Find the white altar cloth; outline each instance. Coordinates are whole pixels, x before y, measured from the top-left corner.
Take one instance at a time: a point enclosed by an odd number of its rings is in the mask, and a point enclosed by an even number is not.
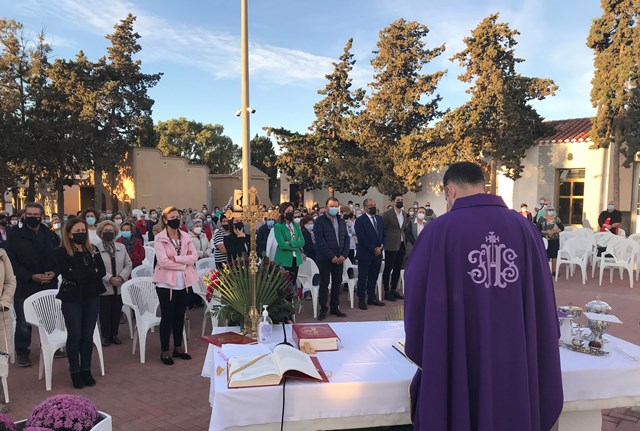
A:
[[[323,421],[322,429],[389,425],[410,423],[408,385],[417,368],[392,347],[393,342],[404,338],[403,322],[345,322],[330,324],[344,346],[337,352],[319,352],[317,356],[323,368],[331,374],[330,384],[288,380],[286,385],[285,422],[296,422],[296,429],[318,429],[318,420]],[[614,348],[621,344],[629,354],[640,356],[640,347],[608,335],[611,341],[604,346],[612,355],[598,358],[560,348],[565,402],[563,412],[591,411],[591,421],[595,420],[594,410],[640,404],[640,364]],[[227,389],[226,372],[214,379],[216,365],[225,365],[214,346],[210,344],[201,375],[211,378],[209,401],[212,407],[210,430],[220,431],[243,426],[280,423],[283,386],[237,389]],[[274,327],[274,345],[283,340],[281,327]],[[571,425],[562,427],[562,416],[560,429],[572,429]],[[290,341],[290,325],[286,330]],[[569,415],[566,424],[576,415]],[[216,332],[230,329],[216,328]]]

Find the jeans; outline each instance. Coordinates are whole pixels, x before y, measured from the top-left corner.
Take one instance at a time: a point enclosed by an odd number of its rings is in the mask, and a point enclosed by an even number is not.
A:
[[[67,338],[66,347],[70,373],[76,373],[82,371],[90,371],[91,365],[93,346],[93,335],[97,322],[100,306],[100,298],[96,297],[79,301],[62,301],[62,311],[65,321],[67,332]]]
[[[329,295],[329,278],[331,278],[330,305],[330,311],[334,311],[338,309],[339,305],[339,299],[340,287],[342,284],[343,264],[338,265],[331,262],[331,260],[322,260],[317,262],[320,278],[319,295],[319,299],[318,303],[321,307],[321,311],[326,313],[327,309],[327,298]]]
[[[15,351],[18,356],[29,355],[30,353],[31,336],[32,328],[30,324],[26,322],[24,312],[24,306],[25,298],[16,298],[14,300],[14,307],[16,314],[15,343]]]
[[[396,290],[399,281],[405,254],[405,244],[402,242],[399,250],[394,252],[389,251],[385,251],[385,267],[383,273],[382,279],[385,293]],[[391,277],[391,287],[389,284],[390,275]]]
[[[157,295],[159,299],[161,314],[161,318],[159,331],[161,344],[161,349],[164,353],[169,351],[169,340],[173,332],[174,349],[182,347],[184,322],[188,296],[187,289],[173,290],[173,292],[168,288],[156,287]]]
[[[358,272],[357,295],[360,302],[365,302],[365,293],[368,297],[368,301],[372,301],[377,299],[376,290],[376,285],[382,261],[381,257],[366,260],[360,259],[358,262]]]
[[[101,335],[109,339],[118,335],[119,328],[122,309],[123,304],[121,295],[105,295],[100,297],[100,323]]]

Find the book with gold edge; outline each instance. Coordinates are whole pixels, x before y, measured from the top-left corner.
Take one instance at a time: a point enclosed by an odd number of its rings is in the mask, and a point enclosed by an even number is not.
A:
[[[305,346],[317,352],[326,351],[338,351],[338,337],[329,324],[292,324],[292,330],[294,341],[301,350]]]
[[[250,344],[258,341],[254,339],[235,332],[228,331],[223,333],[217,334],[213,334],[201,337],[201,341],[205,341],[214,345],[220,347],[224,344]]]

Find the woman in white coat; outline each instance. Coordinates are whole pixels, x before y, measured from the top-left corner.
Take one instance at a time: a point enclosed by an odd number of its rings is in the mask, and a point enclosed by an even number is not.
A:
[[[198,255],[198,259],[210,257],[212,250],[212,246],[203,229],[202,220],[197,218],[190,222],[189,232]]]
[[[123,304],[120,289],[123,283],[129,279],[132,269],[132,263],[125,245],[114,241],[119,232],[119,226],[106,219],[97,226],[97,234],[101,241],[96,245],[104,262],[106,273],[102,280],[106,291],[100,295],[100,311],[99,315],[102,341],[102,345],[106,347],[112,344],[123,344],[118,336],[118,332]]]
[[[12,322],[10,309],[13,304],[16,287],[16,280],[10,260],[4,249],[0,249],[0,315],[3,320],[0,324],[0,351],[11,355],[13,351]],[[0,413],[6,413],[9,409],[7,404],[0,404]]]

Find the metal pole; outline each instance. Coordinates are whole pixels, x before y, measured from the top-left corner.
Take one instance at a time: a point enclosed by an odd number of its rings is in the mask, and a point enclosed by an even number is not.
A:
[[[250,169],[251,162],[250,145],[249,90],[249,70],[248,47],[248,0],[241,0],[241,80],[242,104],[241,108],[242,128],[242,201],[243,207],[249,205]]]

